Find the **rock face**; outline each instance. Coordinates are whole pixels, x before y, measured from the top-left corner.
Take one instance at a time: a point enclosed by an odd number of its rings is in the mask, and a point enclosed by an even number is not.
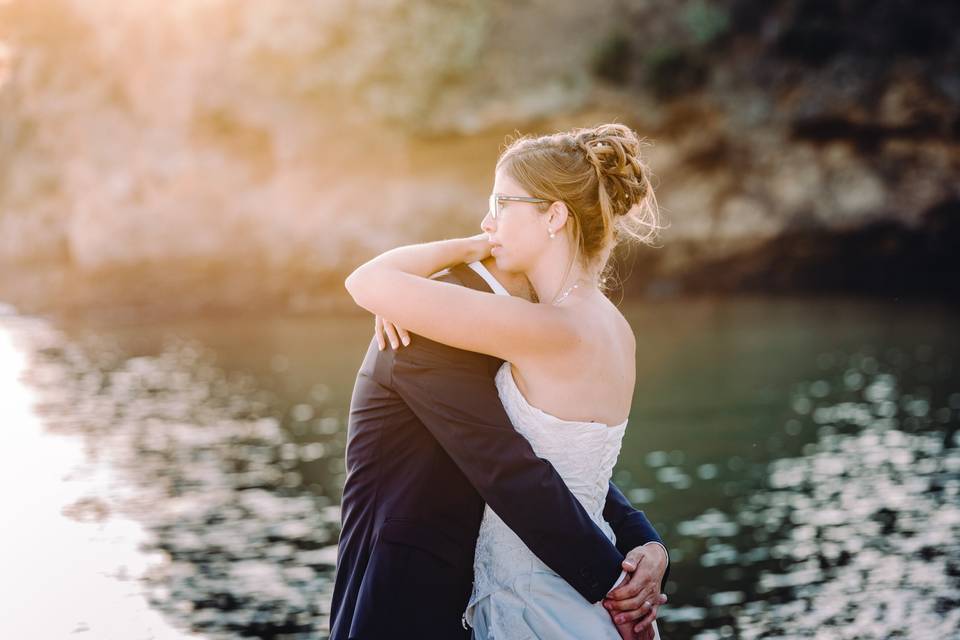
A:
[[[120,4],[106,0],[5,0],[0,8],[0,262],[22,279],[55,269],[57,283],[143,270],[175,292],[198,269],[255,270],[259,279],[298,289],[287,277],[331,283],[357,263],[392,244],[473,232],[483,213],[494,161],[506,133],[537,132],[614,120],[626,123],[655,144],[647,150],[667,228],[659,248],[624,254],[633,265],[634,291],[662,280],[687,288],[735,288],[758,280],[750,265],[794,234],[816,232],[826,241],[885,220],[906,234],[921,232],[934,211],[956,211],[960,131],[960,46],[950,30],[960,19],[955,3],[933,2],[911,9],[896,1],[843,3],[733,1],[709,3],[532,2],[359,0],[336,2],[237,3],[229,0],[146,0]],[[744,279],[700,279],[705,264],[740,259]]]

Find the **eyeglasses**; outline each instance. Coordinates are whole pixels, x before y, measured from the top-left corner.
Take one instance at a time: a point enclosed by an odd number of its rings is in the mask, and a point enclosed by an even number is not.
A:
[[[493,220],[498,219],[502,211],[501,201],[513,201],[537,203],[545,203],[551,201],[545,199],[521,196],[510,196],[492,193],[489,198],[488,210]]]

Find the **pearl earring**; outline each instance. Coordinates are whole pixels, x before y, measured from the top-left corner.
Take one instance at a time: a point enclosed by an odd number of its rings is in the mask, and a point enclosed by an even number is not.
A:
[[[550,231],[549,234],[550,239],[555,238],[555,233],[554,231]]]

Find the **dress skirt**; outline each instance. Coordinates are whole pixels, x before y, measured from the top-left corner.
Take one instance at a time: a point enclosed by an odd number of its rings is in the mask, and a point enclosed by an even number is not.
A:
[[[508,588],[500,589],[481,598],[472,605],[469,618],[473,630],[472,639],[477,640],[620,640],[620,636],[612,621],[610,614],[600,603],[591,604],[556,573],[537,570],[517,577]],[[661,640],[655,620],[652,625],[655,640]]]

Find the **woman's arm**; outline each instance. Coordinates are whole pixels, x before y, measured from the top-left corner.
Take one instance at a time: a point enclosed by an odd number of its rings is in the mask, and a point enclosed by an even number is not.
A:
[[[345,286],[357,304],[375,314],[389,318],[409,331],[457,348],[493,355],[502,359],[515,361],[529,353],[579,340],[575,325],[565,308],[533,303],[516,297],[497,295],[430,279],[430,275],[456,264],[484,259],[490,253],[485,234],[476,236],[400,247],[389,251],[362,265],[346,279]]]

